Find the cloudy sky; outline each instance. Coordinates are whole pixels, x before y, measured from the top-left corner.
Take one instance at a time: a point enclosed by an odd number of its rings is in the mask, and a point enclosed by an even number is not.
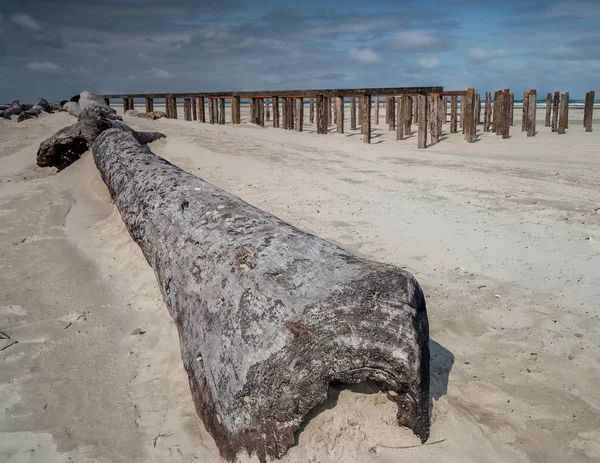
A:
[[[50,100],[69,97],[85,88],[100,93],[184,92],[277,89],[442,85],[447,89],[474,87],[483,92],[508,87],[517,94],[534,87],[541,93],[557,90],[570,91],[573,98],[582,98],[587,90],[600,90],[600,0],[505,0],[498,2],[479,0],[377,0],[365,1],[343,0],[245,0],[0,0],[0,103],[14,99],[30,101],[42,95]]]

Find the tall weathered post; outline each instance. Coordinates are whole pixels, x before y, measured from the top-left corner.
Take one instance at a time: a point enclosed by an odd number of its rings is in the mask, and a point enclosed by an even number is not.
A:
[[[215,109],[216,107],[214,98],[209,98],[209,122],[210,124],[214,124],[217,122],[216,119]]]
[[[396,125],[395,104],[395,98],[393,97],[389,97],[388,99],[389,103],[389,107],[390,113],[388,121],[388,126],[390,131],[395,130]]]
[[[332,102],[332,98],[327,97],[327,108],[328,120],[327,118],[328,124],[328,128],[331,124],[332,125],[333,120],[332,109],[333,105]]]
[[[171,99],[172,109],[172,118],[174,119],[178,119],[177,102],[176,96],[175,98],[174,95]]]
[[[464,137],[467,142],[472,143],[475,141],[476,135],[475,110],[476,97],[474,88],[470,88],[467,90],[467,94],[465,98],[465,133]]]
[[[197,98],[193,98],[191,99],[192,115],[192,120],[196,121],[198,119],[197,108]]]
[[[522,131],[526,133],[528,129],[527,125],[528,121],[528,114],[529,96],[528,92],[524,92],[523,94],[522,113]]]
[[[350,102],[350,129],[352,130],[356,130],[357,126],[356,121],[356,97],[351,97]]]
[[[314,124],[315,115],[314,104],[314,98],[310,98],[309,107],[309,123]]]
[[[554,96],[553,103],[552,124],[552,132],[557,132],[558,128],[558,115],[559,107],[560,93],[555,91]]]
[[[279,102],[279,98],[278,96],[274,96],[272,97],[273,109],[273,127],[275,128],[279,128],[280,126],[280,119]]]
[[[270,121],[271,119],[270,100],[271,99],[267,98],[265,100],[265,109],[266,121]]]
[[[527,132],[527,136],[531,137],[535,136],[536,132],[536,118],[537,98],[537,94],[536,90],[530,90],[529,93],[528,111]]]
[[[405,127],[404,128],[404,136],[408,136],[411,135],[412,117],[412,96],[408,95],[401,95],[400,98],[404,100],[402,104],[403,110]]]
[[[198,108],[199,118],[200,122],[204,123],[206,122],[205,105],[205,100],[204,96],[200,96],[199,98],[198,96]]]
[[[295,100],[296,112],[295,110],[296,115],[295,128],[296,131],[301,132],[303,131],[304,107],[304,102],[303,98],[296,98]]]
[[[503,93],[503,102],[504,108],[502,128],[502,138],[507,140],[510,136],[509,133],[511,122],[511,118],[512,110],[510,98],[510,89],[505,89]]]
[[[465,100],[465,95],[461,95],[460,106],[460,127],[464,135],[465,131],[465,123],[464,125],[465,117],[465,105],[466,107]]]
[[[500,91],[495,92],[494,109],[494,132],[498,135],[502,135],[504,130],[503,126],[504,124],[504,116],[505,112],[504,103],[504,93]]]
[[[514,93],[510,93],[509,96],[509,126],[514,126]]]
[[[344,134],[344,96],[336,96],[336,115],[337,133]]]
[[[361,123],[364,143],[371,143],[371,94],[366,94],[361,96],[362,104],[362,119]]]
[[[221,125],[225,125],[225,98],[220,98],[219,101],[219,107],[220,105],[219,114],[219,124]]]
[[[423,94],[419,94],[417,97],[418,105],[417,103],[418,123],[418,148],[422,149],[426,148],[427,144],[427,130],[428,102],[428,95]]]
[[[402,140],[404,136],[404,130],[406,125],[405,116],[406,118],[405,103],[405,99],[403,95],[399,95],[397,103],[397,115],[396,136],[396,140]]]
[[[545,127],[551,127],[551,123],[552,105],[552,95],[551,93],[547,93],[546,100],[546,104],[545,123]]]
[[[184,98],[183,104],[184,112],[184,120],[187,121],[191,121],[191,99],[189,98]]]
[[[592,132],[593,116],[593,110],[595,95],[595,91],[591,91],[586,94],[584,110],[584,122],[585,132]]]
[[[568,129],[569,127],[569,103],[570,99],[569,92],[565,92],[566,100],[565,119],[565,128]]]
[[[375,99],[374,124],[377,125],[379,124],[379,115],[380,101],[379,97],[376,97]]]
[[[490,129],[492,109],[491,96],[491,92],[486,92],[485,95],[484,121],[483,127],[483,131],[487,133]]]
[[[450,133],[457,133],[457,129],[458,105],[458,98],[456,95],[452,95],[451,98],[450,122]]]
[[[562,94],[560,102],[559,111],[558,134],[566,134],[566,115],[568,110],[566,94]]]
[[[232,124],[236,125],[241,123],[241,117],[240,96],[235,94],[232,98],[231,103],[231,116]]]
[[[146,112],[150,112],[154,111],[153,98],[147,97],[145,99],[145,106]]]
[[[318,94],[316,98],[316,106],[317,128],[317,134],[328,134],[328,98],[322,94]]]

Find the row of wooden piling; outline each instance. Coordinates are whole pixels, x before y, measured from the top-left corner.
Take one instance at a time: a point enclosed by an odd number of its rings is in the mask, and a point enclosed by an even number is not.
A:
[[[396,139],[401,140],[411,135],[412,123],[418,123],[418,148],[426,148],[429,130],[431,144],[440,142],[443,124],[450,123],[450,133],[458,133],[459,123],[466,142],[475,142],[478,124],[483,124],[483,132],[491,132],[508,139],[510,128],[513,124],[514,106],[514,95],[508,88],[494,92],[492,105],[492,94],[487,91],[482,105],[481,97],[473,88],[465,91],[433,92],[426,94],[398,94],[394,96],[375,96],[374,123],[379,125],[381,101],[385,97],[386,120],[389,130],[396,130]],[[305,98],[301,97],[260,97],[250,98],[251,123],[264,127],[271,117],[272,104],[272,126],[303,132]],[[185,120],[207,122],[206,105],[208,99],[208,123],[225,125],[225,108],[227,99],[231,99],[231,123],[241,124],[241,111],[240,96],[234,95],[230,97],[216,97],[192,96],[183,98],[183,116]],[[337,133],[344,133],[345,99],[343,95],[330,96],[318,94],[309,98],[309,122],[316,123],[317,133],[326,135],[333,121]],[[356,130],[359,124],[365,143],[371,143],[371,110],[372,96],[368,93],[350,97],[350,130]],[[568,127],[569,93],[547,94],[545,126],[552,127],[553,132],[563,134]],[[522,129],[529,136],[535,136],[536,130],[537,91],[531,90],[523,94],[523,108]],[[586,96],[584,123],[587,132],[592,130],[594,92],[589,92]],[[168,118],[177,118],[177,97],[168,94],[165,98],[165,110]],[[123,96],[124,111],[134,109],[133,97]],[[145,99],[146,112],[154,111],[154,98],[148,95]],[[104,97],[106,103],[110,104],[110,98]],[[457,109],[460,97],[460,115]],[[483,105],[483,123],[480,119]],[[448,97],[450,101],[450,112],[448,112]]]

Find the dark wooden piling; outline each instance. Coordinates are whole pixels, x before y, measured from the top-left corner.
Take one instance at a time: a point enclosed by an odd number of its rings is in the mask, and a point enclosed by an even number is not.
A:
[[[413,119],[417,125],[419,122],[419,103],[420,99],[419,99],[418,95],[414,97],[414,119]]]
[[[481,98],[480,94],[476,93],[476,121],[477,125],[480,125],[481,123]]]
[[[358,122],[360,125],[361,135],[363,132],[363,128],[362,121],[363,115],[362,117],[363,111],[363,106],[362,101],[359,96],[358,99]]]
[[[361,98],[362,115],[362,119],[361,123],[364,143],[371,143],[371,94],[364,94]]]
[[[560,93],[555,91],[554,96],[552,108],[552,123],[551,121],[552,132],[557,132],[558,128],[558,115],[559,109]]]
[[[461,95],[460,106],[460,127],[463,134],[465,133],[465,123],[464,125],[465,117],[465,105],[466,107],[465,99],[465,95]]]
[[[509,96],[509,126],[514,126],[514,93],[510,93]]]
[[[431,143],[436,144],[438,143],[440,138],[438,126],[440,121],[439,114],[439,98],[437,94],[431,94],[430,97],[430,118],[429,116],[430,121]]]
[[[177,102],[177,98],[173,96],[171,99],[172,107],[172,118],[174,119],[178,119],[178,113]]]
[[[198,110],[199,118],[200,122],[204,123],[206,122],[205,103],[205,99],[203,96],[199,96],[201,97],[198,97]]]
[[[585,132],[592,132],[593,120],[593,111],[594,107],[595,91],[591,91],[586,94],[584,110],[584,122]]]
[[[451,98],[450,122],[450,133],[455,133],[457,132],[457,128],[458,106],[458,96],[456,95],[452,95]]]
[[[523,132],[527,132],[528,113],[529,97],[528,92],[524,92],[523,94],[522,113],[522,130]]]
[[[491,92],[486,92],[485,95],[484,121],[483,126],[483,131],[487,133],[490,129],[491,119],[492,108],[491,99]]]
[[[421,95],[417,95],[418,105],[417,103],[418,123],[418,148],[422,149],[426,148],[427,144],[427,133],[428,99],[428,95]]]
[[[510,89],[505,89],[503,93],[503,111],[502,120],[503,118],[502,127],[502,138],[507,139],[510,137],[511,115],[512,114],[510,96]]]
[[[154,107],[153,98],[147,97],[145,97],[145,108],[146,112],[150,112],[154,111]]]
[[[557,129],[558,134],[566,134],[566,110],[567,112],[566,94],[562,94],[559,107],[559,112],[558,131]]]
[[[265,100],[265,110],[266,120],[267,122],[271,120],[271,113],[270,104],[270,100],[271,99],[267,98]]]
[[[438,98],[438,134],[440,138],[443,134],[443,127],[446,121],[447,109],[446,105],[447,99],[444,95],[440,95],[436,98]]]
[[[406,113],[405,104],[406,100],[403,96],[399,96],[397,103],[397,115],[396,136],[396,140],[402,140],[404,137],[404,132],[406,125]]]
[[[464,129],[465,127],[464,137],[467,142],[472,143],[475,141],[476,135],[476,127],[475,111],[476,97],[475,92],[473,88],[469,88],[465,97],[465,118]]]
[[[402,109],[404,121],[404,127],[403,131],[405,136],[410,136],[412,131],[411,129],[412,123],[412,97],[409,95],[400,95],[399,98],[403,100],[402,105]]]
[[[336,117],[336,123],[337,133],[344,134],[344,96],[336,96],[336,105],[335,109]]]
[[[191,121],[191,99],[189,98],[184,98],[183,102],[184,114],[184,120],[187,121]]]
[[[385,123],[389,125],[390,125],[390,111],[391,113],[390,104],[390,97],[385,97]]]
[[[192,108],[192,119],[195,121],[197,121],[198,117],[197,110],[197,98],[192,98],[191,102]]]
[[[504,109],[504,94],[500,91],[495,92],[494,107],[494,124],[493,131],[498,135],[502,135],[503,131],[503,122],[504,124],[503,116],[505,112]]]
[[[259,98],[257,104],[258,102],[258,123],[261,127],[265,127],[265,109],[264,100],[263,98]],[[224,107],[223,110],[224,112]]]
[[[275,96],[272,97],[273,111],[273,127],[275,128],[279,128],[280,126],[280,122],[279,101],[279,97]]]
[[[374,125],[378,125],[379,123],[379,117],[380,101],[379,97],[377,97],[375,98]]]
[[[236,125],[241,123],[241,115],[240,98],[239,94],[238,96],[234,95],[232,98],[231,103],[231,115],[232,125]]]
[[[309,123],[314,124],[315,117],[314,102],[314,98],[310,98],[309,105]]]
[[[536,132],[536,118],[537,98],[537,94],[536,90],[531,89],[528,94],[528,111],[527,132],[527,136],[531,137],[535,136]]]
[[[303,98],[296,98],[295,101],[295,110],[296,108],[295,114],[296,118],[295,123],[295,130],[299,132],[303,131],[304,109],[304,102]]]
[[[545,123],[545,127],[551,127],[551,123],[552,105],[552,95],[551,93],[547,93],[546,100],[546,104]]]
[[[220,98],[219,101],[219,124],[221,125],[225,125],[226,121],[225,116],[225,98]]]
[[[388,127],[390,131],[391,131],[395,130],[396,126],[395,101],[396,102],[394,97],[389,97],[388,102],[389,100],[389,109],[390,113],[388,123]]]
[[[316,106],[317,128],[317,134],[328,134],[328,98],[321,94],[318,94],[316,98]]]
[[[350,129],[352,130],[356,130],[357,126],[356,119],[356,97],[351,97],[350,102]]]
[[[288,98],[288,111],[287,109],[288,117],[288,129],[290,130],[294,130],[295,128],[295,115],[294,117],[295,112],[294,103],[295,99],[293,98]]]
[[[565,92],[566,100],[565,119],[565,128],[568,129],[569,127],[569,105],[570,97],[569,92]]]
[[[327,99],[327,109],[328,121],[327,119],[328,127],[331,125],[332,125],[333,119],[333,112],[332,110],[333,106],[332,101],[333,99],[329,97]]]
[[[216,123],[215,106],[215,99],[213,98],[209,98],[209,122],[210,124],[214,124]]]

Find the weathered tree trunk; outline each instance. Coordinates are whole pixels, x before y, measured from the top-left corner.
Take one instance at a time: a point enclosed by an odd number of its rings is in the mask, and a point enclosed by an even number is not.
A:
[[[428,95],[417,95],[418,107],[418,148],[423,149],[427,147],[427,128],[428,106]],[[461,100],[461,107],[463,103]]]
[[[396,392],[387,396],[398,404],[398,424],[407,426],[425,442],[429,435],[429,338],[425,299],[417,281],[408,272],[394,266],[363,260],[313,235],[307,234],[178,168],[138,144],[129,134],[110,129],[97,138],[93,146],[94,160],[128,230],[154,270],[166,304],[179,332],[181,352],[195,406],[224,458],[234,460],[240,451],[256,452],[261,461],[282,456],[294,442],[294,434],[309,411],[326,399],[329,382],[353,383],[373,380],[382,390]]]
[[[352,130],[356,130],[357,126],[356,121],[356,99],[357,98],[353,97],[350,100],[350,129]]]
[[[53,112],[51,106],[46,99],[40,98],[29,110],[21,111],[18,117],[17,122],[21,122],[30,118],[34,117],[38,117],[40,113],[44,112],[51,113]]]
[[[344,97],[339,95],[336,99],[336,105],[335,109],[336,117],[336,127],[337,133],[344,134]]]
[[[90,92],[83,91],[79,99],[79,103],[72,103],[82,107],[77,123],[63,128],[41,143],[37,153],[37,164],[41,167],[56,167],[61,170],[67,167],[81,157],[83,153],[89,149],[94,141],[103,131],[114,128],[130,133],[140,144],[146,144],[166,136],[162,133],[154,132],[138,132],[117,119],[115,110],[106,105],[96,101]]]

